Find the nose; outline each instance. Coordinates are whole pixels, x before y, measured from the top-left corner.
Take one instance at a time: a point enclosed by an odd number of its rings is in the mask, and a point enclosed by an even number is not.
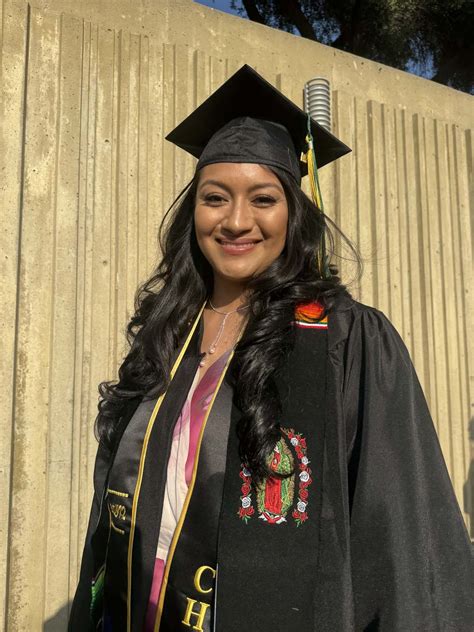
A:
[[[229,206],[228,211],[222,221],[222,228],[232,233],[242,233],[250,231],[253,227],[255,222],[253,211],[248,201],[243,198],[235,198]]]

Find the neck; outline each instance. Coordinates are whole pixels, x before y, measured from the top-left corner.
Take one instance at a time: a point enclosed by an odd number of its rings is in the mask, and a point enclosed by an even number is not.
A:
[[[244,284],[234,283],[215,277],[213,291],[211,296],[211,300],[214,307],[228,311],[236,309],[248,303],[248,293]]]

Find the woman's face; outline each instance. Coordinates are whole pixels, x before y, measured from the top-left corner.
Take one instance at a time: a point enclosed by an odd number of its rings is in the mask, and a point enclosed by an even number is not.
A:
[[[202,252],[212,267],[215,275],[226,281],[243,284],[267,268],[282,253],[286,240],[288,217],[288,208],[285,193],[280,181],[271,170],[258,164],[244,163],[215,163],[203,167],[200,172],[196,195],[195,214],[195,226],[197,241]]]

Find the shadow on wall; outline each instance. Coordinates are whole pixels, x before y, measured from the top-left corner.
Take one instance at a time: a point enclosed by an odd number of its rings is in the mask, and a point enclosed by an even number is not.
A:
[[[467,479],[464,485],[463,494],[464,511],[470,515],[470,534],[471,540],[474,540],[474,459],[472,459],[470,465]],[[469,430],[468,434],[471,445],[472,447],[474,443],[474,417],[472,417],[469,423]]]
[[[55,615],[44,622],[43,627],[43,632],[66,632],[67,630],[68,618],[72,602],[69,602],[62,607]]]

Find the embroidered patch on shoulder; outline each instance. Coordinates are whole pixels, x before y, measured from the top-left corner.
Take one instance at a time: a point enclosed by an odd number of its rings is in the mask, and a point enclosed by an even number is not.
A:
[[[301,433],[296,433],[294,429],[282,428],[282,438],[277,442],[273,451],[269,458],[269,468],[280,474],[287,474],[294,470],[294,475],[286,478],[270,477],[256,488],[256,505],[259,518],[269,524],[281,524],[287,522],[287,514],[293,509],[291,514],[298,527],[308,519],[307,509],[308,503],[308,489],[312,482],[311,473],[307,456],[306,440]],[[251,473],[245,466],[241,465],[240,477],[242,481],[240,500],[241,504],[238,515],[246,524],[254,514],[255,510],[252,494],[252,480]],[[295,493],[295,478],[298,478],[298,488]],[[298,464],[295,468],[295,456]]]
[[[328,317],[322,304],[317,301],[298,305],[295,311],[295,320],[293,321],[295,325],[302,328],[327,329],[328,325]]]

